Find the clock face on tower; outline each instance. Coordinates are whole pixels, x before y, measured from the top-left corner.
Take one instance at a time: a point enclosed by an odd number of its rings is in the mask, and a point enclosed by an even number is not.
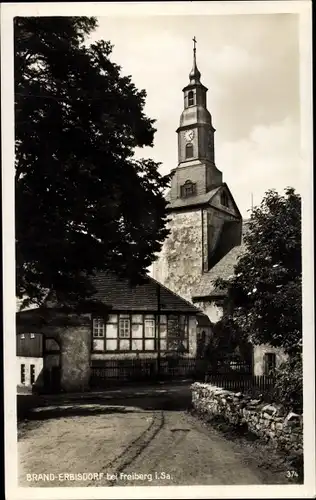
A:
[[[187,132],[186,130],[185,137],[186,141],[191,142],[194,137],[194,131],[192,130],[188,130]]]

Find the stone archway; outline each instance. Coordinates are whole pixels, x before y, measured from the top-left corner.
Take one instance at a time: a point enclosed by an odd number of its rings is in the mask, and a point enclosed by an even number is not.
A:
[[[43,334],[43,372],[44,392],[50,392],[55,393],[61,391],[61,347],[60,343],[57,339],[47,335]]]

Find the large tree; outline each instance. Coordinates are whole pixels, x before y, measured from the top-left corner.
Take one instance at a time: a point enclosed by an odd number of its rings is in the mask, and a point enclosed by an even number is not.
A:
[[[91,295],[88,277],[98,270],[109,270],[127,278],[133,283],[140,282],[166,236],[166,204],[163,194],[170,180],[157,172],[159,165],[150,159],[135,160],[134,154],[135,147],[153,146],[154,122],[144,114],[146,92],[137,90],[129,76],[122,76],[120,67],[110,60],[112,45],[104,40],[88,45],[87,38],[97,26],[96,18],[76,17],[25,17],[15,19],[14,39],[15,44],[16,234],[16,259],[17,295],[35,303],[41,303],[48,289],[53,290],[57,298],[66,296],[70,302]]]
[[[282,347],[288,354],[295,356],[300,354],[302,342],[302,305],[301,272],[301,201],[300,197],[293,188],[286,188],[284,195],[279,195],[274,189],[267,192],[260,206],[256,207],[252,212],[249,224],[249,231],[245,237],[246,250],[244,255],[240,258],[235,268],[234,275],[227,281],[218,280],[218,285],[227,289],[233,319],[255,344],[267,343],[276,347]]]

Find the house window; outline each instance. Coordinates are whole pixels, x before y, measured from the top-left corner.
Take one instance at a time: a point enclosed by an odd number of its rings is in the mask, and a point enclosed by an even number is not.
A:
[[[193,158],[194,154],[193,156],[193,144],[191,143],[187,143],[185,149],[185,155],[186,159]]]
[[[130,315],[120,315],[119,322],[119,350],[122,351],[127,351],[131,350],[131,326]]]
[[[106,329],[105,350],[108,351],[116,351],[118,348],[118,315],[116,314],[110,314],[108,317],[106,325]]]
[[[182,187],[181,185],[181,197],[183,197],[183,198],[195,195],[196,191],[196,184],[193,183],[189,180],[188,179]]]
[[[154,351],[156,347],[155,341],[156,333],[156,325],[155,316],[153,315],[145,315],[144,318],[144,350],[147,351]]]
[[[130,332],[131,334],[130,327],[130,319],[120,319],[119,324],[119,337],[122,338],[130,338]]]
[[[31,339],[34,339],[35,338],[35,334],[33,333],[31,333],[30,336]]]
[[[226,206],[224,207],[228,207],[229,206],[228,197],[227,193],[224,190],[221,194],[220,201],[221,199],[221,205]]]
[[[155,320],[153,319],[145,319],[145,337],[155,338]]]
[[[35,366],[36,365],[32,364],[30,366],[30,381],[31,385],[33,385],[35,381]]]
[[[20,338],[23,339],[25,339],[25,334],[21,334]]]
[[[20,367],[20,376],[21,384],[25,384],[25,364],[21,364]]]
[[[188,317],[183,315],[177,316],[170,315],[168,318],[167,327],[167,351],[173,351],[182,352],[187,351],[188,347]]]
[[[96,351],[103,351],[104,349],[105,326],[103,318],[94,318],[93,321],[93,350]]]
[[[129,314],[111,315],[105,326],[102,319],[95,318],[93,322],[93,351],[114,352],[114,351],[151,352],[158,350],[159,346],[161,351],[176,351],[180,352],[187,351],[188,347],[188,330],[189,318],[184,315],[160,315],[159,333],[160,347],[158,343],[158,315],[148,314]]]
[[[265,375],[269,375],[273,374],[276,367],[276,355],[273,353],[265,353],[264,358],[264,373]]]
[[[98,338],[103,338],[105,333],[105,327],[104,320],[101,318],[94,318],[93,321],[93,337]]]
[[[194,93],[193,91],[189,91],[188,96],[188,106],[190,106],[194,105]]]

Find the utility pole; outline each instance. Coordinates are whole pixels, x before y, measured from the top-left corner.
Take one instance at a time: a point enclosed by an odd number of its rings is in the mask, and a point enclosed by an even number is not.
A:
[[[157,332],[157,340],[158,344],[157,349],[157,371],[158,379],[160,376],[160,367],[161,361],[160,342],[160,322],[161,304],[160,289],[160,285],[157,281],[157,309],[158,313]]]

